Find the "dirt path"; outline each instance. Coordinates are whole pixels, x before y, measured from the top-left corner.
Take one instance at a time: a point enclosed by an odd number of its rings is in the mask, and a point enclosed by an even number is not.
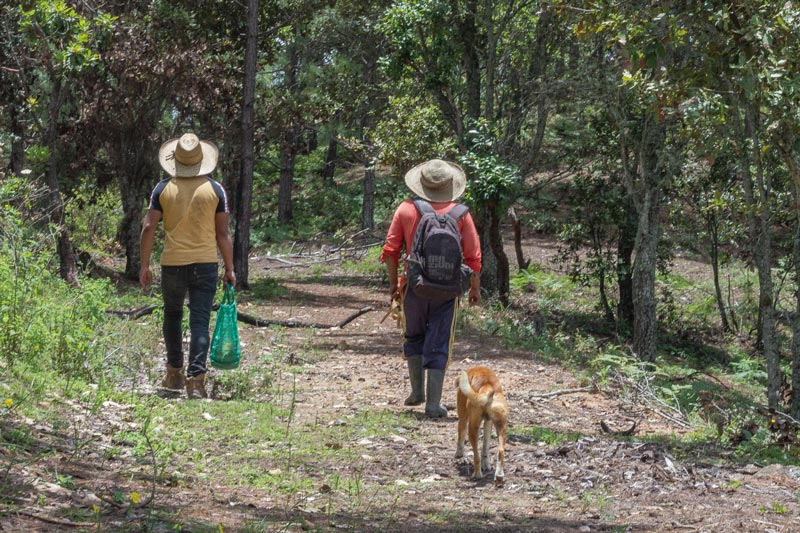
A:
[[[377,442],[367,438],[351,443],[362,459],[364,481],[379,486],[399,486],[395,501],[377,497],[370,503],[367,521],[354,528],[414,531],[799,531],[800,468],[766,467],[722,468],[672,456],[664,445],[615,439],[601,431],[600,421],[615,429],[627,429],[636,421],[636,436],[666,436],[683,431],[651,412],[631,407],[602,394],[586,392],[540,397],[543,393],[581,387],[574,376],[557,366],[537,361],[537,353],[503,350],[495,338],[479,338],[467,324],[458,334],[447,378],[448,385],[461,370],[478,363],[494,368],[506,388],[511,412],[505,483],[497,487],[489,476],[477,482],[469,480],[470,466],[453,458],[457,420],[453,411],[446,420],[432,421],[422,417],[422,407],[410,408],[401,405],[409,390],[398,327],[389,319],[380,323],[385,313],[385,296],[373,287],[285,282],[290,291],[278,304],[258,311],[280,319],[293,318],[334,323],[368,304],[377,308],[342,329],[316,332],[309,344],[322,355],[300,374],[297,413],[299,424],[335,424],[369,407],[394,413],[413,413],[414,425],[406,431]],[[535,437],[548,432],[577,435],[575,441],[551,446]],[[288,336],[297,346],[308,345],[307,332],[297,331]],[[443,400],[449,407],[455,406],[455,387],[446,387]],[[321,529],[332,524],[314,522],[313,511],[308,519]]]
[[[575,377],[558,366],[539,360],[534,352],[503,350],[495,338],[479,336],[469,322],[483,319],[477,312],[458,334],[446,383],[451,383],[460,370],[479,363],[493,367],[506,388],[511,411],[504,484],[496,485],[489,476],[479,481],[469,480],[470,466],[453,458],[457,420],[454,411],[444,420],[431,421],[422,416],[422,407],[410,408],[401,405],[409,390],[399,331],[390,318],[381,324],[387,300],[379,288],[356,278],[323,279],[316,282],[297,282],[282,274],[288,293],[267,306],[245,305],[241,310],[261,317],[333,324],[369,304],[377,308],[338,330],[286,329],[281,346],[301,372],[280,374],[283,391],[296,387],[295,432],[351,425],[367,410],[401,422],[376,437],[366,434],[347,443],[354,459],[350,465],[319,460],[297,468],[297,474],[309,480],[308,488],[287,498],[248,487],[223,486],[212,480],[178,487],[159,486],[158,504],[205,524],[222,524],[224,531],[501,531],[585,532],[598,531],[800,531],[800,469],[777,466],[718,467],[687,455],[680,458],[665,445],[652,441],[616,439],[600,430],[600,421],[615,429],[627,429],[636,421],[636,437],[668,435],[682,430],[652,412],[624,404],[606,395],[588,392],[540,396],[544,393],[580,387]],[[73,531],[77,529],[20,515],[0,520],[0,531]],[[258,351],[266,341],[262,329],[243,326],[241,332],[246,354]],[[112,406],[98,417],[98,435],[113,419]],[[329,480],[338,471],[349,487],[330,487]],[[442,400],[450,407],[454,406],[455,388],[449,385]],[[99,475],[97,467],[87,463],[85,476]],[[561,444],[547,444],[548,435],[561,435]],[[182,531],[211,531],[207,525]],[[123,516],[117,522],[106,520],[124,530]],[[151,530],[164,530],[156,523]]]

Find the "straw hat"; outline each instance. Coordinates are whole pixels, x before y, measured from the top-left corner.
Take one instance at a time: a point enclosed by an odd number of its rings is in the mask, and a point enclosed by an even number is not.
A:
[[[218,149],[213,143],[199,140],[195,134],[187,133],[178,138],[170,140],[163,144],[159,151],[159,161],[162,168],[172,177],[190,177],[208,175],[215,169],[218,159]]]
[[[409,189],[419,197],[432,202],[447,202],[456,200],[463,194],[466,186],[466,175],[459,165],[438,159],[432,159],[414,167],[405,174],[405,182]]]

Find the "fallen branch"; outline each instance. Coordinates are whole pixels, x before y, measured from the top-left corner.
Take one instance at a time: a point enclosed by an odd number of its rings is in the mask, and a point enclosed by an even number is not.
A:
[[[115,316],[123,318],[132,319],[137,319],[152,312],[159,307],[155,305],[148,305],[143,307],[129,311],[111,310],[107,310],[106,313]]]
[[[566,389],[561,389],[545,393],[537,394],[532,393],[528,394],[528,398],[549,398],[569,394],[585,392],[592,392],[597,390],[595,386],[589,386],[585,387]]]
[[[63,526],[79,528],[88,528],[93,527],[97,524],[89,522],[76,522],[48,517],[34,512],[23,509],[13,511],[9,510],[8,513],[14,513],[41,521],[46,523]]]
[[[361,309],[336,324],[325,324],[300,322],[292,320],[280,320],[264,319],[240,312],[238,312],[238,321],[258,327],[266,327],[275,325],[290,328],[301,328],[303,327],[321,329],[329,329],[342,328],[360,316],[375,309],[370,305]],[[107,310],[106,313],[112,315],[130,319],[137,319],[153,312],[159,306],[149,305],[138,309],[130,311],[117,311]],[[217,311],[219,304],[214,304],[212,309]]]
[[[238,315],[238,320],[244,323],[258,327],[266,327],[274,325],[290,328],[306,327],[320,329],[330,329],[341,328],[360,316],[370,311],[374,310],[374,307],[369,306],[363,308],[334,325],[326,324],[300,322],[291,320],[286,321],[280,320],[266,320],[239,312]]]

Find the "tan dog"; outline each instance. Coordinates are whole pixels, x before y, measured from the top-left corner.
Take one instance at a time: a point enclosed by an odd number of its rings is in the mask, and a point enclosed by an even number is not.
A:
[[[508,412],[508,407],[502,386],[496,375],[488,367],[478,366],[462,372],[456,381],[457,392],[458,438],[455,458],[464,457],[464,443],[468,435],[473,451],[473,479],[483,478],[482,464],[489,465],[489,443],[493,424],[498,437],[498,451],[494,479],[498,481],[504,479],[504,452]],[[483,444],[480,455],[478,448],[478,432],[483,421]]]

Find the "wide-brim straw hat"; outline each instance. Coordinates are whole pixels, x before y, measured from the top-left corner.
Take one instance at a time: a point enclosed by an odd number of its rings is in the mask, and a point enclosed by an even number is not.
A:
[[[423,199],[433,202],[447,202],[456,200],[464,193],[466,185],[466,176],[462,168],[457,164],[439,159],[432,159],[414,167],[405,174],[405,183],[412,192]]]
[[[169,140],[160,147],[159,154],[159,163],[166,173],[173,177],[190,177],[208,175],[215,169],[218,161],[218,149],[213,143],[201,140],[194,134],[188,133],[178,138]]]

